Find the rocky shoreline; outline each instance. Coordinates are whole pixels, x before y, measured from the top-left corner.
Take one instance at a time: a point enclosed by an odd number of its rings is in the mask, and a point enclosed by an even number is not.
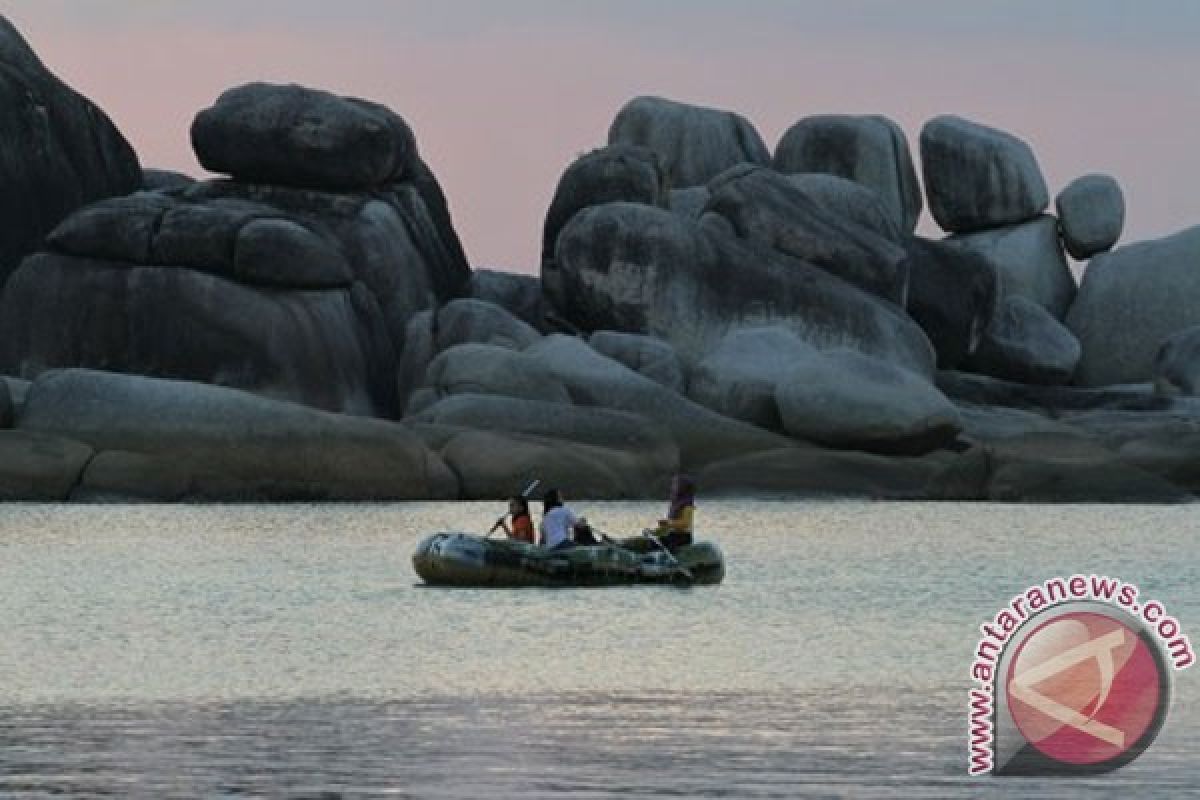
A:
[[[1052,199],[1031,146],[1011,134],[950,115],[931,119],[919,134],[919,167],[901,127],[881,116],[809,116],[798,121],[771,152],[748,120],[736,114],[652,97],[635,98],[616,114],[606,144],[566,167],[546,215],[538,276],[472,268],[455,231],[446,199],[406,120],[376,103],[292,85],[252,84],[231,89],[195,116],[191,143],[210,181],[147,168],[101,110],[54,78],[15,29],[0,17],[0,149],[0,436],[0,499],[16,501],[361,501],[498,499],[535,476],[582,499],[659,499],[675,471],[695,473],[703,494],[1002,502],[1189,502],[1200,488],[1200,228],[1120,247],[1125,200],[1110,175],[1080,176]],[[914,233],[925,203],[946,237],[932,240]],[[1069,261],[1089,261],[1077,286]]]

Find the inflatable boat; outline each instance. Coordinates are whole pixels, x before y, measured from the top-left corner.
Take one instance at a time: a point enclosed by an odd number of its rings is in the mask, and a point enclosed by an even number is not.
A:
[[[432,535],[420,542],[413,557],[414,570],[426,584],[438,586],[479,587],[581,587],[644,584],[703,585],[719,584],[724,576],[724,560],[720,549],[713,543],[699,542],[678,549],[674,554],[656,546],[645,552],[647,539],[637,539],[557,550],[549,550],[527,543],[456,532],[445,532]]]

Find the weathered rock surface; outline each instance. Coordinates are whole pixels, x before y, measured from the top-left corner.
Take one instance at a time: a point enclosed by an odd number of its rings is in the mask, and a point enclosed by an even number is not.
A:
[[[665,210],[632,204],[610,204],[581,211],[560,234],[557,258],[564,280],[560,290],[547,296],[557,312],[585,330],[614,330],[649,334],[670,342],[686,364],[700,360],[729,329],[751,325],[776,324],[788,326],[815,347],[849,346],[929,375],[935,358],[927,337],[901,309],[809,264],[737,240]]]
[[[448,303],[436,312],[436,345],[439,350],[444,350],[459,344],[472,343],[490,344],[520,350],[539,340],[542,336],[530,326],[495,304],[471,298],[461,298]]]
[[[609,129],[608,144],[628,144],[644,146],[657,153],[668,188],[677,189],[703,185],[729,167],[745,162],[766,166],[770,163],[770,154],[757,131],[744,117],[735,113],[681,103],[657,97],[638,97],[626,104],[617,115]]]
[[[915,229],[922,207],[921,195],[907,140],[901,128],[891,120],[883,116],[821,115],[801,119],[785,133],[775,150],[773,166],[783,173],[827,173],[854,181],[875,191],[886,206],[895,225],[909,233]]]
[[[1043,215],[1030,222],[1008,227],[949,237],[943,241],[950,246],[983,258],[991,265],[998,278],[1001,297],[1023,296],[1044,307],[1058,320],[1065,316],[1076,294],[1075,280],[1068,267],[1058,234],[1057,222],[1052,216]]]
[[[976,348],[995,313],[999,291],[999,282],[992,265],[982,256],[946,243],[917,237],[910,237],[903,243],[908,253],[909,285],[907,311],[927,335],[937,354],[938,368],[953,369],[962,363]]]
[[[92,448],[78,441],[53,435],[16,430],[0,430],[0,501],[55,502],[67,500],[79,480],[85,466],[93,456]]]
[[[754,327],[735,329],[726,334],[711,352],[695,365],[689,376],[688,395],[691,399],[728,417],[741,420],[769,430],[782,431],[783,427],[776,398],[776,388],[780,379],[798,359],[812,355],[814,349],[792,331],[782,327]]]
[[[788,175],[787,180],[810,200],[826,212],[871,230],[889,241],[902,244],[907,237],[902,223],[895,218],[893,211],[886,206],[881,196],[872,188],[849,179],[823,173],[801,173]]]
[[[61,436],[85,443],[99,452],[84,472],[77,496],[123,496],[162,500],[355,500],[452,499],[458,496],[458,484],[443,462],[413,434],[398,424],[326,413],[233,390],[199,384],[83,370],[46,372],[35,381],[17,429],[22,433]]]
[[[1200,450],[1200,432],[1194,431],[1189,432],[1152,435],[1134,439],[1120,446],[1117,452],[1122,461],[1163,478],[1175,485],[1194,494],[1200,494],[1200,460],[1195,456]]]
[[[227,174],[246,182],[334,190],[350,190],[380,186],[412,177],[411,167],[417,156],[415,137],[402,118],[382,106],[355,98],[338,97],[327,92],[294,85],[252,83],[225,91],[212,107],[197,114],[191,129],[192,144],[203,167],[213,172]]]
[[[73,210],[99,199],[135,191],[142,183],[141,169],[133,149],[102,111],[51,74],[9,20],[0,15],[0,107],[5,111],[0,117],[0,239],[0,285],[27,254],[37,249],[45,235]]]
[[[585,208],[610,202],[633,202],[666,207],[668,199],[659,158],[652,149],[631,144],[615,144],[593,151],[579,158],[569,166],[560,179],[544,222],[542,248],[542,280],[553,280],[555,248],[560,231],[577,212]]]
[[[1108,410],[1148,411],[1166,409],[1172,402],[1156,394],[1151,384],[1136,384],[1106,387],[1101,389],[1060,386],[1042,386],[1006,381],[981,375],[955,371],[941,371],[936,374],[936,384],[941,391],[956,401],[975,404],[1027,409],[1056,413],[1064,411]]]
[[[668,206],[673,212],[690,219],[699,220],[705,212],[710,195],[707,186],[700,186],[683,189],[676,189],[669,192]]]
[[[978,348],[968,361],[971,370],[1007,380],[1033,384],[1056,385],[1068,383],[1075,372],[1081,353],[1080,344],[1073,334],[1041,306],[1023,296],[1006,297],[986,330]]]
[[[1192,496],[1166,480],[1121,459],[1117,454],[1081,437],[1050,434],[1034,434],[994,443],[990,446],[993,468],[987,489],[987,500],[996,501],[1037,502],[1161,502],[1165,503],[1188,502]]]
[[[1067,425],[1054,421],[1047,414],[1007,407],[961,403],[956,405],[963,423],[962,437],[975,442],[986,443],[1034,434],[1051,433],[1066,436],[1084,436],[1085,434]]]
[[[944,231],[962,233],[1015,224],[1034,219],[1047,208],[1049,196],[1040,168],[1029,145],[1011,134],[947,114],[926,122],[919,139],[925,188],[931,213]]]
[[[1076,378],[1081,385],[1092,386],[1154,380],[1155,360],[1164,342],[1177,333],[1200,323],[1200,225],[1165,238],[1126,246],[1093,258],[1085,272],[1078,296],[1065,322],[1081,343],[1083,352]]]
[[[9,428],[14,424],[15,416],[15,404],[10,392],[8,383],[0,379],[0,429]]]
[[[427,368],[423,386],[434,389],[440,396],[459,394],[491,394],[523,399],[565,403],[571,403],[571,396],[549,368],[506,347],[484,344],[462,344],[443,351],[434,358]]]
[[[169,192],[175,190],[185,189],[196,182],[195,178],[177,171],[149,168],[143,168],[141,188],[147,191]]]
[[[1059,193],[1056,199],[1056,211],[1060,221],[1065,247],[1074,259],[1083,260],[1111,249],[1119,239],[1123,228],[1125,216],[1125,206],[1123,194],[1117,181],[1109,175],[1092,174],[1077,178]]]
[[[471,274],[468,292],[469,296],[500,306],[539,332],[546,333],[545,305],[539,276],[513,273],[476,268]]]
[[[784,428],[795,437],[837,448],[915,455],[934,450],[952,441],[963,428],[956,408],[924,378],[875,358],[850,350],[838,350],[826,353],[813,353],[794,362],[778,382],[776,397]]]
[[[728,220],[737,236],[815,265],[861,288],[904,307],[908,288],[907,254],[902,247],[850,219],[831,213],[787,178],[772,170],[744,165],[731,169],[709,183],[710,198],[706,210],[720,215]]]
[[[587,339],[593,349],[677,393],[683,393],[686,385],[683,368],[673,347],[663,340],[648,336],[610,331],[597,331]]]
[[[1157,390],[1165,394],[1179,394],[1194,396],[1200,394],[1200,324],[1183,330],[1169,337],[1162,345],[1156,357],[1154,367],[1154,378]]]

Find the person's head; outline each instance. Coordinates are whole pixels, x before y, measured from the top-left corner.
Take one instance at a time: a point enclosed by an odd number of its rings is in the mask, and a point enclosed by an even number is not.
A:
[[[695,483],[693,478],[685,474],[676,474],[672,480],[671,487],[669,516],[675,516],[680,509],[689,505],[694,505],[695,493]]]
[[[560,507],[564,504],[561,492],[556,488],[552,488],[547,490],[543,496],[544,513],[549,511],[554,508]]]
[[[529,516],[529,508],[527,499],[522,496],[514,496],[509,499],[508,505],[510,514],[514,516],[521,515]]]

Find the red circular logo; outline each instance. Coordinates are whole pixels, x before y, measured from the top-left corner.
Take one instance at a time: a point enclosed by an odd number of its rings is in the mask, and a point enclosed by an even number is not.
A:
[[[1095,766],[1118,759],[1136,748],[1139,753],[1156,733],[1166,699],[1166,676],[1159,658],[1138,631],[1116,618],[1100,613],[1079,611],[1064,614],[1042,624],[1021,642],[1009,667],[1005,685],[1011,717],[1025,740],[1046,756],[1062,764]]]

